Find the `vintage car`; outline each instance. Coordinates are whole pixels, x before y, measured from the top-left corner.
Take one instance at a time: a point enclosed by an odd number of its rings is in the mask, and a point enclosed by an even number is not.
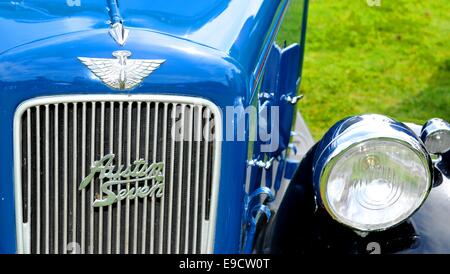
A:
[[[298,19],[300,33],[298,43],[278,45],[275,39],[289,5],[289,0],[180,0],[160,1],[74,0],[60,1],[19,0],[0,2],[0,210],[0,253],[346,253],[405,253],[450,252],[450,192],[449,171],[450,125],[442,119],[432,119],[423,126],[402,123],[381,115],[369,114],[345,118],[332,127],[321,140],[314,142],[300,113],[302,95],[297,93],[301,78],[309,1],[300,1],[304,11]]]

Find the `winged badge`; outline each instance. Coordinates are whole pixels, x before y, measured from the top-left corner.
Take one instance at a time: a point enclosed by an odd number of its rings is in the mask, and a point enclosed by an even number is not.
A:
[[[166,60],[158,59],[154,60],[140,59],[126,59],[131,55],[131,51],[122,50],[115,51],[111,54],[117,59],[77,57],[79,60],[91,70],[93,74],[100,78],[102,82],[113,89],[126,90],[132,89],[138,85],[148,76],[162,64]]]

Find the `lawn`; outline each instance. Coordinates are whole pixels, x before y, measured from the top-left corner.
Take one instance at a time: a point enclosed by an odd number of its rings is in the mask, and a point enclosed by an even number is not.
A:
[[[440,117],[450,121],[450,0],[381,0],[381,5],[372,7],[367,4],[367,0],[310,0],[306,47],[301,92],[306,96],[298,105],[315,138],[319,139],[332,124],[347,116],[364,113],[376,113],[383,114],[402,121],[415,122],[421,124],[431,117]],[[285,40],[289,43],[298,41],[297,31],[302,7],[302,0],[293,0],[278,38],[279,44]]]

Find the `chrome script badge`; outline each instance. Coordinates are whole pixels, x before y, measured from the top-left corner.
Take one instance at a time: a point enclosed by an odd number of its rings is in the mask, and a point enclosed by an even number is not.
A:
[[[102,198],[95,200],[92,205],[94,207],[108,206],[120,200],[150,197],[161,198],[164,193],[164,177],[163,173],[164,163],[160,162],[149,164],[142,159],[134,161],[132,165],[128,166],[125,170],[123,165],[118,166],[116,172],[113,163],[115,156],[114,154],[109,154],[94,163],[90,170],[90,174],[83,179],[78,189],[83,191],[93,180],[98,173],[100,180],[104,180],[99,190],[104,194]],[[143,182],[150,181],[141,186],[137,186],[137,182]],[[126,185],[123,187],[119,188],[120,185]]]
[[[77,57],[79,60],[90,69],[92,73],[98,77],[105,84],[113,89],[124,90],[128,90],[133,88],[140,84],[141,82],[162,64],[166,61],[161,59],[157,60],[137,59],[128,59],[131,55],[130,51],[123,50],[113,51],[112,55],[117,59]]]

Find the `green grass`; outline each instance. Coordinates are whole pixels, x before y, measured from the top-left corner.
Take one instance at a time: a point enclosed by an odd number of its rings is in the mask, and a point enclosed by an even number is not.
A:
[[[429,118],[440,117],[450,121],[450,14],[450,0],[381,0],[381,7],[370,7],[365,0],[311,0],[310,4],[305,56],[301,89],[305,97],[298,105],[316,139],[320,138],[335,122],[347,116],[364,113],[375,113],[384,114],[398,120],[422,124]],[[278,38],[279,44],[285,40],[289,43],[298,42],[298,32],[303,0],[293,0]]]

